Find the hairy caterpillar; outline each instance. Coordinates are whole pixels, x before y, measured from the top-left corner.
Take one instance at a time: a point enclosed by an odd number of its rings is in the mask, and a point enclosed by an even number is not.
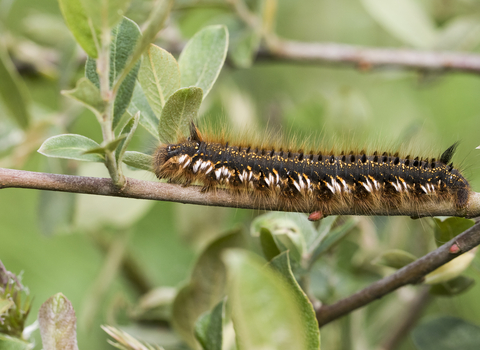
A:
[[[457,145],[455,144],[442,153],[439,158],[423,159],[384,152],[374,152],[368,155],[364,151],[356,152],[309,152],[286,150],[250,145],[234,145],[225,140],[211,140],[202,136],[193,123],[190,129],[190,137],[173,144],[159,146],[154,155],[153,168],[158,179],[164,178],[187,185],[195,181],[203,184],[203,192],[222,187],[233,193],[257,197],[279,203],[284,207],[302,211],[318,210],[324,213],[331,213],[333,208],[352,207],[360,213],[368,213],[379,207],[391,208],[406,207],[428,202],[436,203],[443,202],[451,203],[458,210],[466,208],[471,191],[469,183],[459,171],[450,162]]]

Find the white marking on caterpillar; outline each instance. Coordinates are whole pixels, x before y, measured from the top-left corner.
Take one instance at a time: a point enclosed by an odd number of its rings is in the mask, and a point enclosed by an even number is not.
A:
[[[335,194],[335,187],[331,186],[328,182],[324,181],[325,185],[326,183],[327,188],[329,188],[332,193]]]
[[[181,165],[187,157],[186,153],[185,155],[183,155],[178,158],[178,161]]]
[[[293,181],[294,186],[296,187],[299,192],[301,192],[301,189],[299,185],[296,181]]]
[[[216,170],[215,169],[215,173],[217,180],[219,180],[222,173],[222,169],[220,168]]]
[[[372,192],[371,187],[372,186],[370,186],[364,182],[360,182],[363,187],[369,192]]]
[[[429,193],[426,188],[422,185],[420,185],[420,187],[427,195]]]
[[[210,165],[206,172],[205,171],[205,175],[206,175],[214,169],[211,163],[209,162],[207,163]]]
[[[270,187],[270,182],[269,178],[265,177],[264,176],[264,180],[268,187]]]
[[[202,163],[202,160],[197,160],[194,165],[193,168],[193,172],[196,173],[197,173],[197,172],[199,168]]]
[[[192,159],[189,157],[188,158],[184,165],[183,166],[184,169],[190,164]]]
[[[207,161],[203,162],[202,163],[200,167],[200,171],[201,169],[202,171],[206,169],[208,167],[209,163],[210,162],[205,162]]]

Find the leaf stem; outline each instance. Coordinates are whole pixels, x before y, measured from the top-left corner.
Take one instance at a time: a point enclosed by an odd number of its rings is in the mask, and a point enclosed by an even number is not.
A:
[[[101,125],[103,140],[103,144],[107,144],[116,139],[112,127],[114,106],[114,102],[116,95],[110,88],[110,53],[111,33],[110,28],[106,25],[104,25],[101,33],[101,45],[97,62],[97,72],[99,76],[100,84],[100,93],[102,98],[107,104],[105,111],[102,115]],[[122,188],[125,184],[125,178],[123,174],[121,164],[117,164],[114,153],[109,150],[105,150],[105,164],[113,181],[116,186]]]

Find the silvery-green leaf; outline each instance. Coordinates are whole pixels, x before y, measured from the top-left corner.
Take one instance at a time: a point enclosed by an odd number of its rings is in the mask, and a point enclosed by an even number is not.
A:
[[[157,117],[161,116],[162,110],[169,97],[180,87],[180,72],[178,64],[175,59],[171,54],[159,47],[151,44],[143,56],[142,63],[138,78],[144,93],[154,113]]]
[[[226,57],[228,46],[228,32],[226,26],[216,25],[204,28],[194,35],[189,41],[180,56],[179,61],[181,76],[181,87],[198,86],[204,91],[204,98],[208,94],[219,74],[224,63]]]
[[[201,104],[203,93],[201,88],[194,87],[180,89],[170,96],[162,111],[160,118],[158,132],[160,141],[167,144],[176,142],[178,136],[187,134],[191,122],[197,118],[198,112]]]
[[[152,168],[153,160],[152,156],[140,152],[132,151],[126,151],[123,157],[122,161],[126,164],[132,167],[152,172],[153,170]]]
[[[74,36],[79,45],[84,49],[88,56],[95,58],[98,57],[96,42],[100,42],[100,34],[99,29],[94,27],[93,22],[90,21],[85,10],[81,0],[58,0],[62,14],[68,27]]]
[[[57,293],[42,304],[39,310],[38,317],[40,332],[42,339],[43,350],[78,350],[76,335],[76,319],[75,312],[71,303],[62,293]]]
[[[86,161],[99,162],[103,162],[104,158],[97,154],[86,154],[84,153],[90,149],[99,147],[100,145],[94,141],[84,136],[75,134],[63,134],[51,137],[44,142],[38,151],[40,153],[49,157],[62,158]]]

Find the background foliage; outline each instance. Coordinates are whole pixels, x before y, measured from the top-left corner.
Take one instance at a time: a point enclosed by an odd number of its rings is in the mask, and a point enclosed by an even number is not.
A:
[[[77,314],[79,348],[107,349],[106,336],[99,326],[103,324],[120,325],[138,338],[170,348],[178,348],[179,335],[189,344],[188,336],[170,332],[167,322],[174,288],[185,288],[195,263],[210,242],[232,230],[248,232],[258,212],[232,209],[189,206],[180,204],[10,189],[0,191],[0,258],[9,271],[22,274],[22,283],[28,286],[34,299],[27,325],[33,322],[43,301],[60,291],[71,301]],[[226,24],[230,34],[229,55],[225,66],[202,105],[200,117],[209,123],[239,129],[278,130],[301,139],[308,135],[318,140],[354,137],[359,144],[372,142],[391,147],[411,142],[417,145],[420,154],[438,154],[456,141],[461,141],[454,163],[464,168],[473,188],[479,189],[478,156],[474,149],[478,144],[480,100],[477,96],[480,86],[479,77],[469,74],[432,74],[389,70],[371,71],[258,60],[251,65],[251,51],[258,43],[256,37],[226,2],[176,1],[167,27],[158,38],[158,45],[172,51],[178,60],[179,51],[174,44],[183,43],[207,25]],[[13,83],[5,78],[0,79],[0,90],[6,98],[0,101],[0,166],[22,168],[28,170],[96,176],[109,176],[103,165],[47,158],[36,152],[46,138],[63,133],[83,134],[99,143],[103,136],[93,113],[60,94],[60,90],[71,90],[84,74],[85,56],[65,26],[56,0],[2,0],[0,4],[1,66],[19,71],[20,79]],[[480,23],[480,7],[474,0],[452,1],[391,2],[370,0],[304,1],[278,0],[275,32],[280,36],[301,41],[328,41],[371,46],[478,51]],[[406,218],[359,218],[354,229],[332,250],[327,251],[312,269],[310,290],[319,299],[330,304],[393,271],[375,261],[388,249],[400,249],[418,257],[435,248],[433,228],[442,225],[430,219],[413,220]],[[406,287],[322,329],[322,348],[327,349],[374,348],[383,342],[395,326],[399,316],[419,287]],[[454,297],[434,297],[427,306],[422,321],[427,321],[440,315],[457,317],[474,324],[480,324],[479,285],[475,286]],[[128,149],[149,153],[158,143],[148,130],[139,127]],[[152,2],[133,0],[126,16],[142,24],[148,16]],[[255,270],[256,264],[232,251],[230,270],[244,265]],[[125,175],[147,180],[154,180],[152,173],[125,169]],[[464,274],[478,280],[479,260],[475,258]],[[415,349],[422,341],[421,335],[404,341],[400,349]],[[138,299],[149,288],[160,288],[146,298]],[[252,1],[247,3],[253,12],[261,4]],[[261,244],[254,242],[252,248],[261,254]],[[37,349],[42,344],[36,331]],[[9,66],[8,55],[12,58],[14,65]],[[22,96],[21,101],[7,96]],[[11,88],[19,92],[9,95]]]

